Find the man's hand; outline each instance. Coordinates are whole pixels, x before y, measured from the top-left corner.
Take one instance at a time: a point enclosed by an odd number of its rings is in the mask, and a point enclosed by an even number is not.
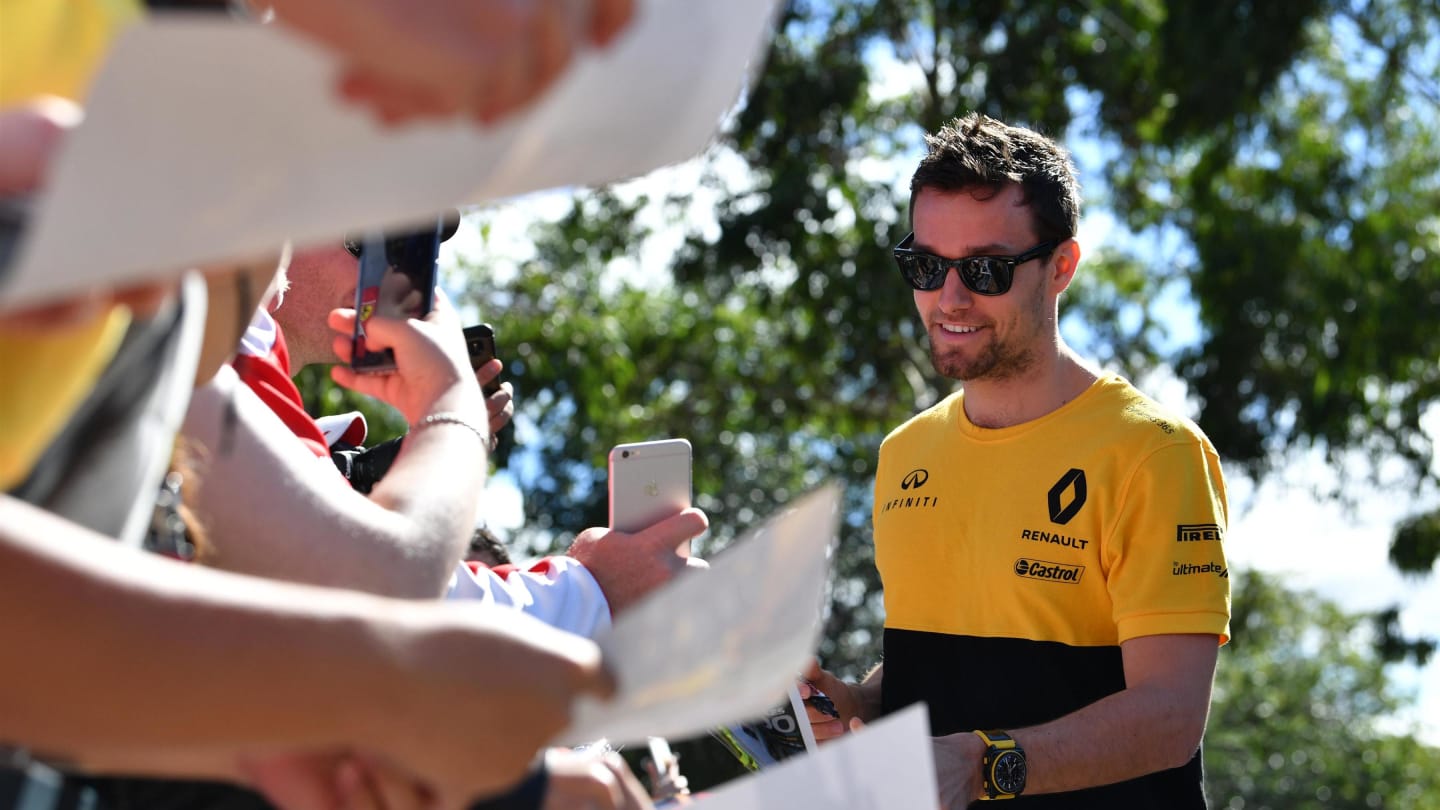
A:
[[[414,612],[398,617],[401,624],[419,625],[422,632],[397,639],[402,666],[380,690],[391,698],[381,711],[369,706],[352,720],[362,724],[354,742],[358,749],[377,752],[402,773],[413,774],[416,783],[432,789],[438,807],[463,807],[481,796],[503,792],[521,780],[532,763],[534,754],[568,725],[573,698],[584,693],[607,698],[614,690],[613,678],[601,666],[599,649],[591,641],[554,629],[523,615],[497,611],[476,611],[473,605],[416,603]],[[441,615],[449,620],[434,623]]]
[[[503,382],[495,392],[486,396],[486,406],[488,414],[490,432],[492,439],[492,450],[499,431],[511,422],[515,407],[513,399],[513,388],[509,382]],[[503,369],[503,362],[493,358],[475,370],[475,379],[483,390],[484,386],[499,376]]]
[[[580,561],[596,580],[609,603],[612,615],[617,615],[654,589],[666,583],[687,567],[701,568],[707,567],[703,560],[681,556],[676,550],[681,544],[703,533],[708,528],[708,519],[700,509],[689,508],[638,533],[628,534],[604,528],[590,528],[579,534],[566,555]]]
[[[374,349],[392,349],[395,359],[395,369],[392,373],[359,374],[350,368],[355,311],[351,308],[331,311],[328,323],[337,333],[331,346],[341,365],[332,366],[331,376],[340,385],[381,400],[398,409],[412,426],[436,410],[478,413],[480,393],[469,365],[458,317],[446,297],[437,288],[434,309],[423,320],[390,318],[376,314],[365,322],[367,347]]]
[[[339,87],[342,96],[370,107],[385,123],[466,115],[488,124],[534,101],[563,73],[583,39],[603,47],[634,17],[634,0],[436,0],[420,4],[404,0],[269,0],[278,21],[336,50],[343,64]]]
[[[590,808],[594,810],[651,810],[653,806],[644,789],[619,754],[611,752],[600,754],[556,748],[546,752],[547,788],[543,805],[544,810],[565,810],[578,807]]]
[[[376,758],[357,755],[346,752],[301,754],[243,758],[238,767],[249,785],[283,810],[307,810],[311,808],[334,808],[338,810],[425,810],[434,806],[434,793],[413,777]]]
[[[933,738],[934,760],[942,810],[963,810],[982,795],[983,790],[981,768],[985,747],[979,737],[969,731]]]
[[[806,699],[806,709],[817,743],[825,743],[841,736],[851,729],[852,721],[861,722],[869,718],[864,712],[858,686],[846,682],[820,667],[817,660],[812,659],[798,685],[798,690],[802,699]],[[825,714],[811,704],[807,699],[818,693],[824,694],[830,700],[838,714],[838,718]]]

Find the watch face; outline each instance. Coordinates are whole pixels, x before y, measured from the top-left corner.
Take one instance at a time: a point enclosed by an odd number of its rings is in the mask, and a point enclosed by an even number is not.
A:
[[[1027,767],[1024,756],[1016,751],[1008,750],[999,753],[994,762],[992,771],[994,784],[999,791],[1006,794],[1019,794],[1023,789],[1026,782]]]

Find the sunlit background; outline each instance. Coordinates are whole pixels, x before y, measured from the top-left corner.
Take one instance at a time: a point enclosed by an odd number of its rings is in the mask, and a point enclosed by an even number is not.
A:
[[[1063,136],[1079,164],[1085,195],[1082,277],[1062,304],[1064,334],[1075,347],[1198,421],[1225,458],[1233,514],[1227,539],[1236,603],[1235,639],[1222,655],[1207,744],[1207,780],[1213,807],[1440,807],[1440,670],[1431,654],[1439,634],[1440,470],[1433,453],[1440,417],[1440,4],[1429,0],[1261,2],[969,3],[940,0],[792,0],[763,69],[715,145],[698,159],[609,189],[558,191],[471,212],[444,254],[445,283],[469,320],[493,322],[519,405],[513,432],[503,436],[485,520],[523,554],[560,550],[579,528],[605,524],[605,452],[616,442],[685,435],[695,446],[695,499],[713,521],[702,551],[712,554],[769,512],[826,478],[846,484],[846,508],[822,655],[828,666],[855,675],[878,656],[879,592],[868,547],[870,487],[877,447],[887,431],[952,390],[930,370],[923,338],[887,251],[904,233],[908,183],[924,130],[971,109]],[[311,379],[306,395],[329,410],[352,402]],[[691,766],[703,770],[706,755],[680,745]]]

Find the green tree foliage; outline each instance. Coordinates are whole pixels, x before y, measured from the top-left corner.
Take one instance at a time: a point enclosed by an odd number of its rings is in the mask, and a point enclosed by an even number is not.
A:
[[[367,431],[367,442],[372,445],[404,434],[406,427],[404,419],[399,412],[379,401],[341,387],[330,378],[328,366],[308,366],[296,376],[296,384],[302,394],[303,403],[307,412],[313,414],[334,414],[355,411],[361,412],[366,417]]]
[[[1305,59],[1274,82],[1263,106],[1173,147],[1156,149],[1126,181],[1170,190],[1133,206],[1135,222],[1155,218],[1182,229],[1196,249],[1186,268],[1207,334],[1201,344],[1183,355],[1178,368],[1206,403],[1202,423],[1227,457],[1257,469],[1274,459],[1276,449],[1314,443],[1336,458],[1351,448],[1408,461],[1413,476],[1426,476],[1434,453],[1418,427],[1422,413],[1440,394],[1440,333],[1425,326],[1440,309],[1440,177],[1435,166],[1440,75],[1431,45],[1440,29],[1433,4],[1361,3],[1307,25]]]
[[[708,555],[790,499],[832,478],[848,484],[850,505],[866,504],[873,461],[892,414],[871,404],[873,382],[860,378],[840,382],[816,370],[850,364],[862,351],[832,337],[836,324],[815,308],[798,308],[762,284],[707,290],[684,286],[630,287],[606,271],[613,259],[640,237],[632,214],[645,200],[626,203],[605,191],[579,200],[569,215],[535,235],[536,257],[498,286],[487,267],[472,268],[471,285],[486,290],[486,317],[496,325],[509,380],[538,439],[528,444],[519,474],[525,491],[526,526],[515,540],[532,550],[562,549],[576,530],[606,523],[606,453],[616,442],[687,436],[694,446],[696,503],[712,517],[712,531],[698,551]],[[859,542],[869,512],[854,505],[846,518],[848,554],[868,560],[868,544]],[[839,633],[862,647],[852,657],[869,655],[868,623],[844,617],[834,625],[859,634]],[[867,587],[836,610],[839,617],[879,607]]]
[[[925,130],[972,108],[1097,146],[1089,210],[1107,210],[1139,239],[1087,248],[1085,270],[1065,303],[1065,329],[1089,354],[1136,379],[1163,362],[1178,370],[1202,405],[1200,421],[1233,469],[1259,476],[1287,452],[1320,445],[1336,459],[1354,451],[1405,461],[1405,475],[1386,484],[1419,492],[1433,457],[1418,420],[1440,393],[1440,332],[1432,327],[1440,292],[1440,173],[1437,169],[1437,0],[1168,3],[1146,0],[1099,4],[938,0],[791,0],[745,103],[713,150],[697,189],[653,201],[608,191],[580,194],[567,216],[535,231],[536,255],[511,275],[470,267],[470,294],[500,327],[521,412],[539,428],[535,462],[515,471],[527,496],[527,543],[540,549],[562,545],[571,531],[605,521],[604,454],[614,442],[683,434],[696,445],[696,501],[712,515],[710,550],[823,478],[840,478],[849,487],[825,660],[852,673],[871,659],[879,598],[867,537],[875,449],[888,430],[953,389],[932,373],[909,295],[897,279],[888,251],[906,232],[907,176]],[[670,262],[672,284],[636,283],[633,259],[657,222],[686,235]],[[1428,571],[1435,558],[1433,522],[1416,521],[1417,530],[1398,534],[1395,554],[1411,571]],[[1199,339],[1178,344],[1168,324],[1176,298],[1194,302]],[[886,91],[900,73],[918,82],[918,91]],[[689,217],[699,204],[715,222]]]
[[[1315,594],[1291,592],[1273,577],[1252,573],[1236,577],[1231,643],[1222,649],[1205,743],[1207,789],[1212,807],[1239,810],[1322,808],[1426,808],[1440,806],[1440,750],[1423,745],[1411,735],[1381,729],[1376,719],[1391,713],[1403,703],[1385,673],[1385,663],[1364,631],[1370,625]]]
[[[1176,369],[1201,406],[1200,421],[1234,472],[1261,476],[1289,453],[1319,447],[1333,459],[1402,460],[1403,471],[1381,482],[1402,497],[1434,490],[1433,449],[1418,425],[1440,396],[1440,162],[1440,0],[1340,0],[1074,3],[1062,0],[790,0],[761,70],[694,188],[651,200],[609,189],[579,194],[566,216],[533,231],[535,255],[517,267],[476,256],[462,300],[495,324],[519,405],[524,453],[500,448],[526,496],[521,544],[538,551],[562,547],[576,529],[605,523],[605,452],[616,442],[682,435],[694,443],[696,501],[713,519],[704,553],[714,553],[758,519],[824,479],[840,479],[848,492],[822,659],[852,676],[875,660],[880,597],[868,540],[875,453],[886,432],[953,389],[932,373],[910,299],[888,255],[907,229],[908,176],[924,132],[969,109],[1028,124],[1087,147],[1087,212],[1105,211],[1137,238],[1087,246],[1083,271],[1063,306],[1066,334],[1097,360],[1137,379],[1161,363]],[[1421,806],[1434,795],[1435,756],[1404,737],[1384,737],[1368,721],[1396,704],[1366,638],[1400,658],[1434,649],[1396,637],[1382,615],[1371,637],[1348,632],[1353,620],[1327,607],[1311,618],[1298,611],[1314,597],[1286,596],[1265,579],[1237,578],[1235,640],[1224,654],[1210,739],[1211,788],[1219,806],[1375,806]],[[1416,515],[1398,530],[1391,557],[1406,572],[1430,572],[1440,551],[1440,513]],[[635,258],[658,229],[684,234],[661,284],[637,276]],[[1200,334],[1183,341],[1172,326],[1176,299],[1194,307]]]

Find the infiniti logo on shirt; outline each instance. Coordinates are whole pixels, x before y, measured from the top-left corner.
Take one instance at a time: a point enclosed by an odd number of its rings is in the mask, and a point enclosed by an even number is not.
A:
[[[902,479],[901,486],[901,490],[909,490],[913,488],[917,489],[923,486],[928,480],[929,475],[927,470],[923,469],[914,469]]]
[[[877,513],[885,513],[894,509],[935,508],[938,504],[938,496],[930,495],[911,494],[911,490],[920,490],[929,480],[929,471],[919,467],[906,474],[901,480],[900,489],[908,494],[877,505]]]

